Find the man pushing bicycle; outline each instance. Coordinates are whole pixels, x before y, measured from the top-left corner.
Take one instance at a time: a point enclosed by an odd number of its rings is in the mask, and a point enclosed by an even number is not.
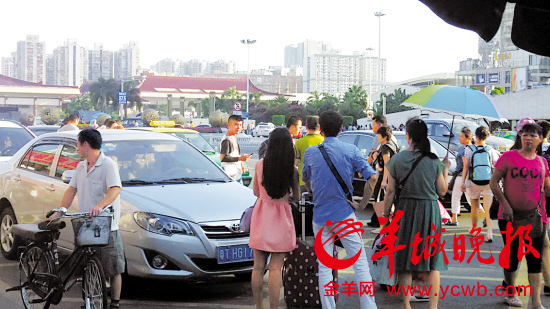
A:
[[[70,208],[75,196],[78,196],[80,212],[89,212],[91,216],[98,216],[106,206],[112,205],[114,210],[108,246],[97,248],[106,277],[110,278],[111,286],[111,300],[110,309],[118,309],[119,305],[122,283],[121,275],[125,268],[125,262],[122,242],[119,231],[119,222],[121,209],[120,200],[121,182],[117,164],[100,150],[102,142],[101,134],[96,129],[85,129],[78,134],[77,149],[80,157],[84,160],[79,163],[71,180],[62,200],[61,207]],[[58,218],[63,214],[57,211],[50,219]]]

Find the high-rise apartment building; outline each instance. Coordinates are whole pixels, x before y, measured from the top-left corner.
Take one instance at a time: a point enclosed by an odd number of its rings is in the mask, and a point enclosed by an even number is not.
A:
[[[329,54],[314,54],[308,57],[304,62],[303,92],[310,92],[316,91],[322,93],[328,93],[335,96],[341,95],[348,91],[353,85],[360,86],[368,85],[370,80],[372,85],[372,89],[375,90],[379,79],[378,70],[378,58],[370,57],[356,53],[353,55],[343,55],[335,53]],[[386,60],[381,58],[381,71],[380,80],[385,83],[386,77]]]
[[[46,57],[46,84],[49,85],[56,85],[57,82],[55,73],[56,69],[56,63],[54,54],[48,54]]]
[[[15,70],[15,65],[16,53],[12,53],[12,57],[2,57],[0,61],[0,74],[10,77],[15,78],[16,71]]]
[[[15,77],[19,79],[31,82],[46,83],[45,68],[46,64],[45,43],[39,41],[39,35],[27,35],[25,41],[19,41],[17,44],[17,53],[15,67],[16,72]]]
[[[299,43],[296,45],[290,45],[285,47],[284,64],[284,68],[304,67],[304,63],[307,58],[308,57],[315,54],[325,54],[333,51],[331,44],[326,43],[318,41],[312,41],[306,40],[306,41]]]
[[[115,79],[120,80],[130,78],[134,76],[138,76],[141,72],[140,61],[140,56],[139,43],[134,41],[125,44],[123,48],[116,52],[114,58],[115,75]]]
[[[219,60],[214,62],[209,62],[206,67],[206,73],[213,74],[234,74],[235,72],[235,63],[236,62],[232,61]]]
[[[80,87],[84,81],[88,79],[88,52],[85,47],[78,45],[77,40],[73,39],[68,39],[65,44],[54,49],[53,54],[53,58],[48,61],[54,63],[48,63],[48,67],[53,66],[53,80],[55,85],[66,86],[76,86]]]
[[[113,78],[113,52],[105,49],[102,43],[94,43],[94,49],[88,51],[88,81],[96,81],[100,78],[108,79]]]

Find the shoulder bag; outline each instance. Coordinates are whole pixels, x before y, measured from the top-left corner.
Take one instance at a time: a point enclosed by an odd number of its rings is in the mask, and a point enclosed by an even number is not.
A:
[[[542,179],[541,192],[539,200],[537,207],[533,210],[529,211],[513,211],[513,219],[512,224],[513,230],[513,234],[515,234],[520,226],[526,226],[531,225],[531,231],[529,232],[529,236],[532,239],[538,238],[543,236],[544,229],[542,220],[542,216],[540,210],[544,196],[544,184],[546,175],[544,173],[545,166],[540,157],[538,158],[542,165],[542,174],[541,172]]]
[[[402,190],[404,187],[409,177],[415,169],[419,163],[425,156],[424,154],[421,154],[421,156],[415,160],[409,172],[406,177],[397,184],[395,193],[394,198],[394,203],[398,200]]]

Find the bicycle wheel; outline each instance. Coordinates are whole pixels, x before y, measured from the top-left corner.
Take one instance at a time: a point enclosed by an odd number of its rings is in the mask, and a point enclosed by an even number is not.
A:
[[[35,273],[46,273],[53,274],[53,260],[40,246],[33,245],[28,249],[27,253],[21,256],[19,268],[20,272],[20,284],[21,286],[28,281],[28,278],[31,272],[35,269]],[[42,285],[37,282],[31,286],[26,286],[21,289],[21,293],[23,304],[26,309],[35,309],[42,308],[46,309],[50,306],[50,302],[33,303],[33,301],[41,300],[49,291],[49,285],[46,281]]]
[[[107,297],[106,280],[102,265],[98,257],[94,256],[90,256],[85,266],[83,280],[83,290],[84,300],[87,305],[89,300],[90,309],[102,309],[107,308]]]

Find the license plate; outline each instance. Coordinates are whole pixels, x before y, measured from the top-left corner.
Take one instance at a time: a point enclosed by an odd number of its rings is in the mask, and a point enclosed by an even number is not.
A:
[[[233,262],[248,261],[253,260],[253,250],[246,244],[238,245],[218,247],[218,264],[228,263]]]

